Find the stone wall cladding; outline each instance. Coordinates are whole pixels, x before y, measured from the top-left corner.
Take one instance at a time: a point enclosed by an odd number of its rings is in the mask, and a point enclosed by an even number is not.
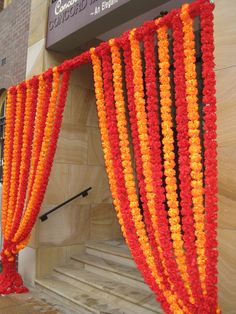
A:
[[[26,65],[27,58],[28,38],[29,30],[30,12],[30,8],[31,0],[13,0],[11,4],[5,9],[0,12],[0,81],[0,88],[7,88],[20,82],[25,79]]]

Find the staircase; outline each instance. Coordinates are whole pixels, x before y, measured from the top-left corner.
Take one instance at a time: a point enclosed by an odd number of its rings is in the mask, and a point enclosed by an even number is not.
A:
[[[114,240],[115,241],[94,242],[86,244],[85,253],[71,257],[69,265],[55,267],[51,277],[36,280],[36,285],[45,292],[53,296],[58,298],[79,314],[87,314],[91,313],[102,314],[146,314],[163,313],[153,294],[148,287],[143,281],[131,257],[128,249],[123,242]]]

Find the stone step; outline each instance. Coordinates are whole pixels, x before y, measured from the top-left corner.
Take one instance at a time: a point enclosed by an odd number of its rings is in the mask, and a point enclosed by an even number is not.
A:
[[[97,274],[89,272],[85,270],[76,268],[71,265],[60,267],[56,267],[54,270],[56,277],[78,287],[82,287],[88,285],[99,290],[111,295],[116,296],[122,299],[144,308],[144,309],[152,311],[152,313],[163,313],[158,303],[156,302],[154,294],[152,292],[148,292],[142,289],[139,289],[112,279],[105,278]]]
[[[144,290],[150,292],[150,288],[145,284],[142,277],[138,270],[138,269],[112,261],[105,259],[101,257],[90,255],[85,253],[80,255],[70,257],[72,262],[76,268],[76,263],[79,263],[80,268],[82,265],[86,270],[91,272],[105,277],[106,278],[113,279],[121,282]]]
[[[94,242],[90,242],[86,243],[86,251],[88,254],[104,258],[104,259],[113,261],[122,264],[136,268],[136,265],[132,258],[132,257],[128,248],[122,240],[110,240],[112,241]]]
[[[101,314],[153,314],[154,312],[139,306],[131,303],[109,294],[104,293],[92,287],[88,286],[85,288],[84,286],[80,288],[69,283],[65,281],[52,276],[51,278],[47,278],[41,279],[36,280],[36,284],[42,288],[45,291],[56,294],[62,297],[66,300],[71,302],[74,305],[78,305],[81,309],[81,307],[90,313]],[[78,309],[78,314],[80,313],[79,308]]]

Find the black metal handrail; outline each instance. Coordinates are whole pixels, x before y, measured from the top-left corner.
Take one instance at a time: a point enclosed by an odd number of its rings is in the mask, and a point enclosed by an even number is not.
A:
[[[91,187],[90,187],[86,189],[74,196],[64,202],[59,205],[58,205],[45,213],[40,216],[39,218],[42,222],[48,219],[48,215],[60,208],[77,198],[81,196],[84,197],[86,197],[88,195],[88,191],[89,191],[93,188]]]

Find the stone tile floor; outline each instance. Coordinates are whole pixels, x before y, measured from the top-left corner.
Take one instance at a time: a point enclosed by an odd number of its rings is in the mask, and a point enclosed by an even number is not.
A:
[[[32,288],[29,293],[23,294],[16,294],[5,296],[0,296],[0,314],[37,314],[41,313],[48,314],[78,314],[81,312],[73,311],[65,307],[63,304],[61,304],[56,300],[37,290]]]

